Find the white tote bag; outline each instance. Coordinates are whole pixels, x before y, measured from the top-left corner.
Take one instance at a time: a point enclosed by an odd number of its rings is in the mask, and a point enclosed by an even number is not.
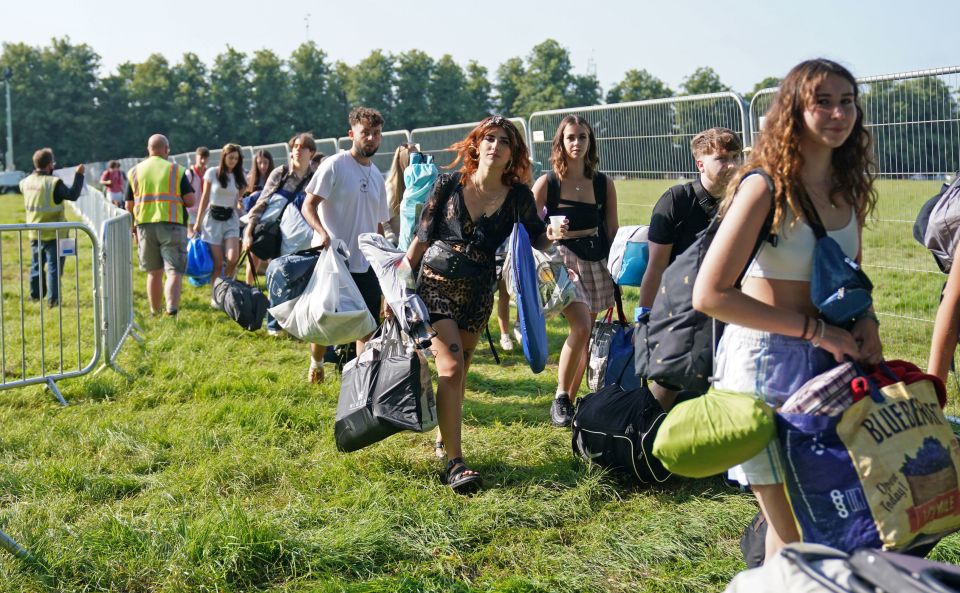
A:
[[[281,246],[280,255],[286,255],[310,248],[314,232],[302,215],[300,211],[293,202],[288,204],[283,212],[280,224],[281,236]]]
[[[322,251],[310,280],[301,296],[294,300],[288,301],[270,309],[271,313],[288,333],[301,340],[313,343],[328,345],[348,343],[368,335],[376,329],[376,322],[368,310],[360,292],[351,275],[346,264],[347,250],[342,240],[333,240],[329,248]]]

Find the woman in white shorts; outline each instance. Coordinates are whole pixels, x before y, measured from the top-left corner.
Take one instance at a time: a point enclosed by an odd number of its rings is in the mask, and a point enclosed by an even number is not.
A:
[[[718,347],[715,388],[751,393],[772,407],[778,407],[805,382],[848,357],[870,365],[883,360],[877,317],[871,310],[840,328],[820,318],[809,294],[816,239],[805,214],[816,212],[827,232],[853,261],[861,262],[863,225],[877,202],[873,187],[871,139],[859,103],[857,82],[847,69],[827,59],[808,60],[793,68],[782,81],[758,141],[746,163],[734,179],[721,206],[722,221],[697,275],[693,296],[693,307],[727,324]],[[767,521],[766,558],[770,558],[785,545],[801,539],[784,488],[782,452],[775,438],[763,451],[741,465]],[[777,245],[765,242],[751,263],[751,250],[770,211]],[[772,194],[763,175],[769,175],[775,189]],[[741,286],[737,282],[746,267]]]
[[[240,146],[235,144],[227,144],[222,149],[219,166],[207,170],[204,175],[204,186],[197,212],[197,221],[193,227],[194,234],[201,233],[202,240],[210,246],[214,265],[214,278],[222,273],[227,277],[233,277],[239,254],[239,212],[241,196],[246,185],[242,163],[242,156]],[[211,306],[215,305],[211,298]]]

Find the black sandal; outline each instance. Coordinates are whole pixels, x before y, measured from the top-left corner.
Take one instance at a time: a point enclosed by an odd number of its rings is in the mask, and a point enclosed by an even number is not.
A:
[[[482,483],[482,478],[479,473],[467,467],[462,457],[457,457],[452,459],[447,463],[444,475],[444,481],[453,491],[459,494],[466,494],[473,493],[481,487]]]

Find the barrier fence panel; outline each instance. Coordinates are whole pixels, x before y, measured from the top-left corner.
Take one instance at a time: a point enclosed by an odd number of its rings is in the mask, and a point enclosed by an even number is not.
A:
[[[877,207],[864,232],[863,264],[874,283],[875,306],[882,321],[881,332],[886,357],[905,358],[923,365],[928,358],[932,328],[941,289],[946,279],[927,250],[913,239],[912,228],[921,205],[938,191],[960,168],[960,66],[871,77],[858,79],[865,122],[873,137],[876,157],[876,177]],[[771,103],[776,89],[767,89],[751,103],[751,120],[757,122]]]
[[[289,149],[287,143],[274,143],[276,144],[261,145],[253,147],[254,153],[262,149],[270,153],[274,160],[275,167],[287,164],[289,159]]]
[[[336,138],[324,138],[322,139],[315,139],[316,146],[318,152],[323,154],[326,156],[331,156],[337,154],[339,151],[338,142]]]
[[[560,121],[567,115],[574,114],[584,117],[594,127],[601,170],[617,180],[619,218],[621,224],[648,224],[652,207],[666,188],[680,181],[695,178],[697,171],[689,146],[690,139],[702,130],[717,126],[731,128],[744,140],[748,139],[747,106],[740,96],[732,92],[726,92],[580,108],[574,108],[533,113],[529,119],[531,153],[536,169],[547,170],[549,163],[552,140]]]
[[[438,167],[445,167],[454,161],[455,153],[447,149],[455,142],[461,141],[479,122],[466,123],[415,129],[411,133],[411,142],[418,145],[421,152],[432,155]],[[529,145],[529,137],[527,133],[526,122],[521,118],[511,118],[510,121],[517,125],[524,137],[525,142]]]
[[[391,167],[394,151],[402,144],[411,142],[411,135],[409,131],[405,130],[395,130],[393,131],[383,132],[381,142],[378,151],[371,159],[381,173],[386,177]],[[343,151],[350,150],[352,146],[352,140],[348,137],[342,137],[337,140],[339,149]]]
[[[114,206],[102,192],[87,185],[76,202],[70,202],[74,210],[90,228],[96,230],[100,246],[99,260],[102,273],[100,287],[100,298],[102,314],[101,331],[103,342],[104,364],[124,374],[115,361],[124,342],[129,335],[142,344],[143,338],[137,333],[142,331],[134,320],[132,238],[132,216],[126,211]],[[57,175],[63,177],[63,172],[58,170]]]
[[[0,389],[4,389],[44,383],[62,404],[66,404],[54,381],[80,376],[93,369],[100,357],[101,338],[100,327],[101,311],[98,299],[101,278],[97,239],[86,225],[76,222],[61,222],[40,224],[0,224]],[[59,270],[61,275],[54,285],[48,282],[45,275],[34,269],[33,262],[42,258],[49,270]],[[29,235],[37,230],[54,234],[45,242],[30,241]],[[51,303],[53,296],[52,288],[57,288],[57,300]]]

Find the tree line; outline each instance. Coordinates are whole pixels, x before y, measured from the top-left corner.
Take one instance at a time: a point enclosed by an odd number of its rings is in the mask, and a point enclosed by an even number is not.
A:
[[[300,130],[310,130],[318,137],[344,136],[349,106],[363,104],[378,108],[386,118],[386,129],[410,129],[478,120],[493,112],[525,118],[536,111],[719,92],[731,90],[713,69],[701,66],[685,78],[676,90],[644,69],[631,69],[604,94],[595,74],[575,74],[568,50],[550,38],[535,46],[525,57],[509,58],[492,73],[474,60],[462,67],[449,54],[435,58],[417,49],[395,54],[376,49],[354,66],[335,60],[313,42],[302,43],[286,59],[265,48],[248,55],[229,46],[208,65],[188,51],[175,63],[156,53],[140,63],[124,62],[114,72],[102,73],[100,56],[88,45],[60,38],[41,48],[21,43],[3,43],[0,70],[11,69],[15,165],[19,170],[31,170],[30,156],[37,147],[53,145],[62,164],[142,155],[146,137],[156,132],[166,133],[175,152],[187,152],[199,145],[218,147],[229,141],[252,146],[280,141]],[[885,100],[907,92],[921,95],[921,102],[940,115],[957,113],[956,99],[934,83],[912,81],[875,86],[874,99],[885,99],[880,113],[898,120],[916,109],[917,101]],[[911,170],[931,160],[930,138],[937,131],[913,127],[909,141],[899,140],[898,147],[917,147],[906,155],[880,150],[880,162]],[[704,118],[691,118],[680,105],[670,113],[675,134],[687,134]],[[764,77],[744,97],[779,83],[776,77]],[[0,121],[5,127],[5,111],[0,109]]]

